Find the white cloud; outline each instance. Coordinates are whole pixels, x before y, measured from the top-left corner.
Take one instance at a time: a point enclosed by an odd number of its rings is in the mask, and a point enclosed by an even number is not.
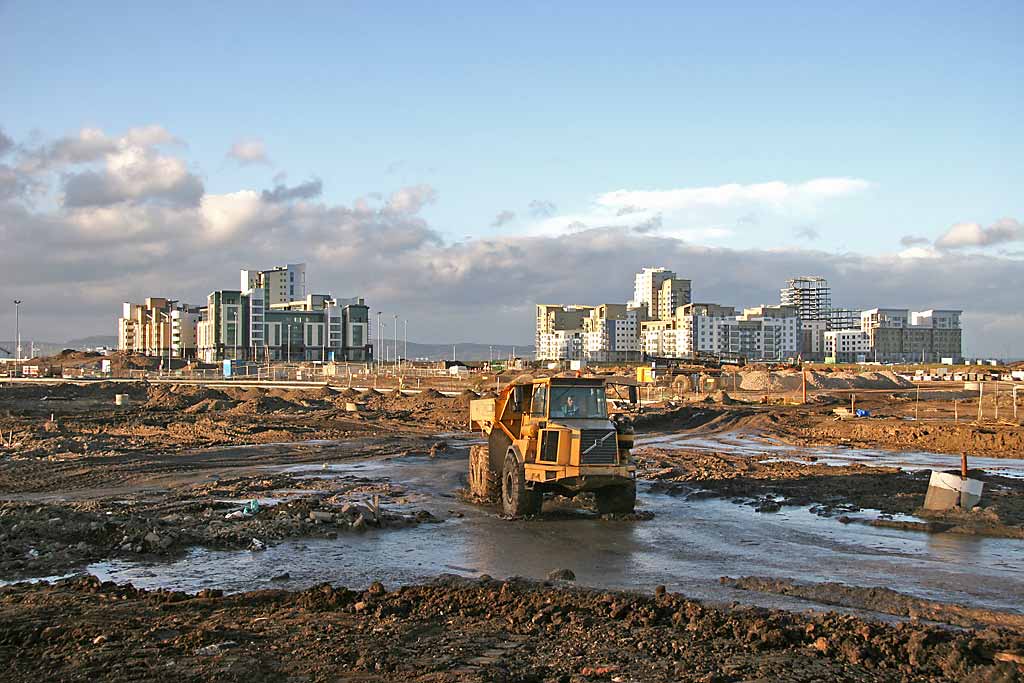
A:
[[[618,190],[598,195],[584,211],[544,217],[527,228],[528,234],[541,235],[561,234],[579,228],[580,224],[590,227],[630,228],[641,234],[656,234],[690,241],[694,240],[721,241],[741,233],[751,225],[769,224],[772,213],[791,218],[798,215],[802,222],[809,225],[816,221],[818,207],[827,201],[861,192],[872,185],[867,181],[855,178],[818,178],[795,184],[778,181],[744,185],[740,184],[660,190]],[[787,226],[779,229],[787,235],[793,234],[791,228]]]
[[[258,193],[250,189],[232,193],[219,195],[207,194],[202,198],[200,212],[205,227],[204,238],[214,242],[222,242],[232,237],[259,215],[263,204]]]
[[[780,207],[793,203],[823,200],[850,195],[867,189],[870,185],[869,181],[853,178],[818,178],[803,183],[793,184],[777,181],[746,185],[738,184],[666,190],[618,190],[600,195],[596,201],[597,205],[618,209],[641,209],[667,211],[706,207],[723,207],[754,204],[763,204],[773,207]]]
[[[963,222],[954,224],[936,242],[936,247],[948,249],[957,249],[967,247],[980,247],[1018,241],[1024,241],[1024,227],[1019,220],[1004,217],[986,229],[976,222]]]
[[[436,189],[427,184],[420,184],[414,186],[404,187],[392,193],[384,209],[396,213],[413,214],[418,213],[422,207],[435,201],[437,197]]]
[[[942,253],[931,246],[912,246],[903,250],[898,253],[898,257],[902,259],[934,259],[942,257]]]
[[[270,164],[271,162],[267,155],[265,145],[263,141],[259,139],[238,140],[232,145],[227,154],[228,157],[233,159],[241,165]]]

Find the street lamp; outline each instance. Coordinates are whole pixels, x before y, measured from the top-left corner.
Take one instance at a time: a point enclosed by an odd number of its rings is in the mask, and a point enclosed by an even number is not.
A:
[[[16,308],[16,361],[15,365],[16,371],[20,362],[21,347],[20,326],[20,306],[23,301],[21,300],[12,300]]]
[[[393,315],[394,319],[394,338],[395,360],[395,365],[397,369],[399,362],[399,358],[398,341],[399,337],[398,330],[398,321],[399,317],[397,313]]]

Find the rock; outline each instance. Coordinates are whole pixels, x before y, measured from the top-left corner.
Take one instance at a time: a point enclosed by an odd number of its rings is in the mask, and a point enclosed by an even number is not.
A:
[[[330,523],[334,521],[334,514],[330,512],[318,510],[311,510],[309,513],[310,520],[319,523]]]
[[[355,603],[354,608],[356,612],[361,612],[365,610],[369,606],[366,601],[360,601]]]
[[[196,651],[196,655],[201,656],[214,656],[222,653],[224,650],[237,647],[237,643],[233,641],[226,641],[221,643],[213,644],[203,647]]]
[[[291,578],[289,572],[285,572],[274,576],[269,579],[273,582],[287,581]]]
[[[95,637],[91,642],[95,645],[100,645],[108,641],[108,637],[102,634]]]
[[[370,586],[367,591],[371,595],[375,596],[379,596],[384,595],[386,591],[383,585],[380,581],[374,581]]]
[[[250,544],[247,549],[252,552],[257,552],[262,551],[266,549],[266,544],[257,538],[253,538]]]
[[[576,581],[576,576],[572,570],[562,568],[564,569],[557,569],[550,571],[547,575],[547,580]]]

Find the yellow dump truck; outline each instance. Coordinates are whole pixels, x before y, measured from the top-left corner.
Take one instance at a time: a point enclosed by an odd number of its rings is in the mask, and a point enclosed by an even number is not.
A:
[[[571,497],[584,492],[593,492],[599,513],[632,512],[636,501],[635,468],[630,455],[634,437],[633,422],[626,412],[609,413],[607,388],[615,385],[617,394],[626,394],[626,405],[637,405],[636,386],[616,385],[604,378],[555,377],[519,380],[505,387],[497,397],[470,401],[471,428],[482,430],[489,443],[471,448],[469,480],[471,493],[478,499],[492,501],[499,499],[505,513],[514,517],[539,514],[544,493],[558,493]]]

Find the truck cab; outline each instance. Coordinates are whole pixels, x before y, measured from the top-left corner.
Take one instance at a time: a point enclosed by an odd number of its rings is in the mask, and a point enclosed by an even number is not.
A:
[[[488,436],[486,467],[491,478],[499,477],[503,506],[509,515],[538,513],[544,493],[558,493],[570,496],[593,491],[599,512],[631,512],[635,503],[635,467],[629,454],[633,444],[632,422],[623,414],[608,414],[607,382],[602,378],[556,377],[509,385],[497,399],[483,399],[471,402],[471,422]],[[484,475],[482,461],[476,468],[476,479]],[[471,462],[471,489],[475,480]]]

